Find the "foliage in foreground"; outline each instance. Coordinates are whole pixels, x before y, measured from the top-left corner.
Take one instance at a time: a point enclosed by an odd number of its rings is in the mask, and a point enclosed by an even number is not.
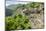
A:
[[[19,14],[17,15],[16,15],[13,17],[10,16],[6,17],[6,30],[11,30],[22,29],[31,29],[31,22],[30,24],[29,20],[27,16],[24,16],[20,14]]]

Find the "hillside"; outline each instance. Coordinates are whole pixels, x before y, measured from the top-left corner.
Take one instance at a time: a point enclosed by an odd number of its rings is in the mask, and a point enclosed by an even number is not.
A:
[[[31,29],[40,29],[44,28],[44,3],[32,2],[33,3],[23,4],[11,5],[6,8],[10,10],[8,11],[7,9],[6,14],[8,13],[10,14],[6,15],[6,17],[11,16],[11,17],[15,17],[15,15],[22,14],[20,15],[27,16],[29,20],[29,23],[31,23]],[[8,15],[11,14],[13,15]]]

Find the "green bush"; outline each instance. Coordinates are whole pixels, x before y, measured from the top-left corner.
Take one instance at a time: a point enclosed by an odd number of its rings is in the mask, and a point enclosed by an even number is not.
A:
[[[35,8],[37,8],[41,5],[38,3],[34,2],[32,3],[31,3],[30,7]]]
[[[11,30],[22,29],[31,29],[31,22],[30,24],[29,20],[27,16],[24,16],[20,14],[19,14],[17,15],[16,15],[13,17],[10,16],[6,17],[5,22],[6,20],[6,30]]]
[[[40,3],[33,2],[28,4],[25,6],[28,8],[39,8],[40,4]]]

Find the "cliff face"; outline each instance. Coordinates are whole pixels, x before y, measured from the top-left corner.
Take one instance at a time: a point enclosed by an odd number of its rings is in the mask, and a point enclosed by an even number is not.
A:
[[[21,13],[19,14],[25,15],[29,17],[29,20],[32,24],[32,28],[44,28],[44,5],[40,4],[39,7],[40,8],[27,8],[29,9],[26,8],[22,10],[21,8],[18,8],[16,12],[17,13]]]

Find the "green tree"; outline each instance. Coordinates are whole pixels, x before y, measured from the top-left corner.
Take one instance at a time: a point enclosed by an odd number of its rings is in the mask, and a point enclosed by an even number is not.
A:
[[[6,17],[5,21],[6,19],[6,30],[11,30],[22,29],[31,29],[31,22],[30,24],[29,20],[27,16],[24,16],[20,14],[16,15],[13,17],[10,16]]]

